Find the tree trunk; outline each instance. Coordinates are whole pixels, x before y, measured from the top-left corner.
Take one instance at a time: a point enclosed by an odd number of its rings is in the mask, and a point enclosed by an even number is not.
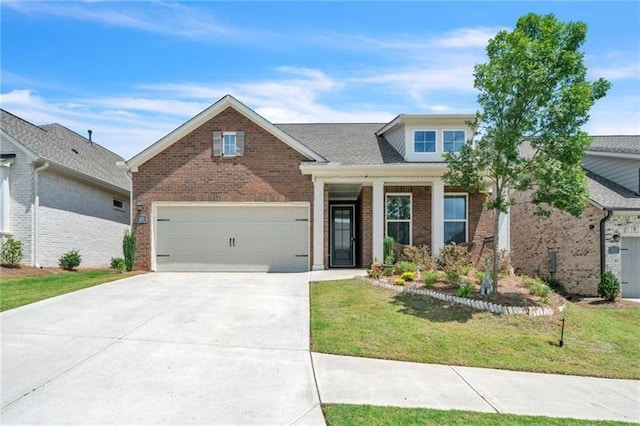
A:
[[[498,292],[498,287],[499,255],[499,235],[500,213],[500,209],[494,209],[494,224],[493,247],[493,265],[492,288],[492,293],[495,294]]]

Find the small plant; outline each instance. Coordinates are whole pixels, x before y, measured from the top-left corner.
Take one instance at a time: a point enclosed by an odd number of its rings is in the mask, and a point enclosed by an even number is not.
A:
[[[540,298],[540,302],[544,304],[547,304],[547,306],[550,302],[550,300],[548,296],[544,296]]]
[[[392,256],[389,256],[385,257],[385,264],[388,265],[393,265],[394,263],[394,257]]]
[[[597,288],[598,297],[599,296],[605,300],[609,301],[613,301],[620,293],[620,284],[616,276],[608,269],[602,276]]]
[[[439,273],[435,271],[429,270],[430,271],[425,271],[423,275],[424,277],[424,282],[426,287],[428,288],[432,288],[436,282],[437,282],[440,277]]]
[[[475,276],[476,276],[477,281],[482,282],[484,278],[485,273],[483,272],[485,271],[481,271],[477,272]]]
[[[115,269],[118,273],[122,273],[126,270],[126,266],[124,258],[120,257],[113,257],[115,258],[111,258],[111,260],[110,265],[112,269]]]
[[[451,270],[448,272],[446,272],[447,281],[451,284],[455,284],[457,285],[460,283],[461,279],[460,273],[456,270]]]
[[[563,295],[567,295],[566,290],[563,284],[558,280],[552,277],[544,279],[544,281],[551,289],[553,291],[558,294]]]
[[[457,289],[456,294],[459,297],[464,298],[468,298],[471,292],[471,285],[467,283],[466,283],[462,285]]]
[[[438,262],[441,266],[444,272],[448,274],[450,272],[455,272],[459,275],[465,275],[469,273],[471,269],[471,257],[467,248],[452,243],[445,246],[441,249],[439,260]]]
[[[465,265],[460,268],[460,271],[461,275],[466,276],[471,272],[472,268],[472,266],[470,265]]]
[[[384,238],[383,243],[383,254],[384,262],[389,265],[394,263],[393,251],[393,247],[394,241],[393,237],[388,236]],[[389,261],[390,258],[390,263]]]
[[[406,247],[403,251],[401,258],[402,261],[406,261],[417,264],[421,270],[426,270],[431,268],[432,259],[431,258],[431,253],[430,249],[428,245],[418,245],[414,246]]]
[[[410,282],[414,281],[415,277],[415,272],[404,272],[403,274],[402,272],[401,279],[403,279],[405,281]]]
[[[382,275],[384,271],[384,267],[378,263],[375,263],[371,265],[371,269],[366,270],[369,277],[375,279],[379,279]]]
[[[134,267],[135,263],[136,245],[136,239],[135,234],[128,230],[126,230],[123,239],[123,250],[125,262],[126,270],[128,271],[132,271]]]
[[[398,262],[395,266],[395,270],[398,274],[402,274],[406,272],[416,272],[418,269],[418,265],[414,263],[405,261],[400,261],[402,262]]]
[[[385,267],[384,270],[384,276],[389,277],[393,275],[393,268],[391,267]]]
[[[530,293],[533,295],[538,296],[542,298],[547,297],[549,293],[552,290],[541,280],[536,280],[536,282],[532,284],[529,288]]]
[[[22,242],[13,238],[9,236],[3,240],[0,253],[0,257],[2,261],[2,265],[12,268],[20,268],[20,263],[23,257],[23,253]]]
[[[80,265],[81,261],[81,256],[78,250],[73,249],[69,251],[62,255],[59,259],[59,265],[62,269],[72,271]]]
[[[398,285],[404,286],[406,283],[406,281],[405,280],[401,278],[397,278],[397,280],[396,278],[394,282],[397,286]]]

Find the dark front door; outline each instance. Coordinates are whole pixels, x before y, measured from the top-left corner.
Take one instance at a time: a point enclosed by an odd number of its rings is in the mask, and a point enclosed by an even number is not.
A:
[[[333,205],[330,210],[331,212],[331,266],[336,267],[351,267],[355,266],[355,237],[354,214],[354,205]]]

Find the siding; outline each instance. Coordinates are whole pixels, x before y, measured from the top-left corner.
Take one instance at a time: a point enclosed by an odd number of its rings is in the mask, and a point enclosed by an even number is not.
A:
[[[108,266],[111,257],[122,257],[122,236],[128,227],[130,207],[128,197],[94,186],[54,172],[49,169],[41,173],[40,186],[40,204],[38,233],[38,263],[43,266],[57,266],[59,257],[70,249],[78,249],[82,257],[81,267],[95,267]],[[113,198],[123,201],[123,209],[118,210],[113,207]]]
[[[629,159],[613,158],[590,155],[586,155],[583,160],[583,164],[585,168],[618,184],[636,193],[640,193],[640,164],[639,160]]]
[[[389,132],[384,134],[385,139],[390,143],[399,154],[405,157],[405,125],[399,125]]]

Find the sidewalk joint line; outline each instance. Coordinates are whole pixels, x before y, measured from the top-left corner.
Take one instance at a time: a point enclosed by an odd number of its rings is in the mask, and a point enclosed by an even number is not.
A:
[[[471,385],[455,367],[456,366],[449,366],[461,379],[465,383],[472,389],[474,393],[475,393],[488,405],[497,413],[502,413],[477,390]]]

